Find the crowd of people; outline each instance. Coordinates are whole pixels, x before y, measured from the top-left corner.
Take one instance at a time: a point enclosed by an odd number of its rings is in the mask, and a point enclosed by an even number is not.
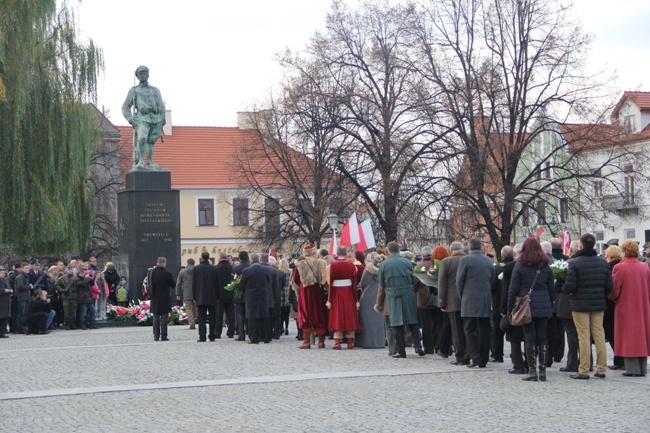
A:
[[[406,348],[411,346],[419,357],[431,354],[452,359],[450,364],[482,369],[490,362],[504,363],[504,342],[510,343],[511,374],[521,375],[524,381],[546,381],[546,369],[567,357],[561,372],[570,372],[573,379],[589,379],[593,369],[592,344],[596,350],[594,378],[605,378],[607,369],[624,370],[625,376],[646,376],[650,344],[650,243],[645,244],[643,260],[638,243],[628,239],[620,246],[609,245],[604,255],[597,255],[595,238],[588,233],[572,243],[567,255],[563,254],[559,238],[541,243],[535,236],[500,251],[501,261],[496,264],[480,239],[422,248],[418,255],[401,247],[395,242],[367,254],[339,247],[334,257],[310,243],[291,259],[241,251],[236,259],[221,252],[215,265],[206,251],[198,265],[190,258],[176,279],[166,268],[166,259],[161,256],[146,277],[151,311],[154,317],[153,336],[155,341],[168,341],[168,319],[174,302],[184,304],[190,329],[198,329],[198,343],[220,339],[225,328],[226,337],[253,344],[268,343],[289,333],[290,317],[296,320],[299,349],[326,348],[327,339],[333,339],[332,349],[387,348],[389,357],[406,358]],[[126,281],[109,262],[101,272],[94,257],[87,262],[58,263],[43,273],[38,262],[16,264],[7,277],[5,268],[0,266],[0,337],[6,337],[7,323],[13,333],[47,333],[49,328],[92,329],[98,316],[106,313],[106,303],[116,304],[128,303]],[[522,326],[513,326],[509,318],[518,297],[529,295],[530,321]],[[563,262],[566,276],[559,279],[551,269]],[[607,365],[606,341],[611,345],[615,356],[611,365]]]
[[[0,338],[7,338],[7,324],[11,333],[18,334],[47,334],[52,329],[64,328],[69,330],[76,329],[96,329],[96,320],[105,320],[107,303],[127,305],[128,301],[128,286],[125,278],[120,278],[114,265],[109,261],[103,270],[98,269],[96,257],[91,257],[85,262],[73,260],[66,266],[63,261],[59,261],[54,265],[47,267],[35,260],[31,262],[17,262],[9,272],[5,266],[0,266]]]

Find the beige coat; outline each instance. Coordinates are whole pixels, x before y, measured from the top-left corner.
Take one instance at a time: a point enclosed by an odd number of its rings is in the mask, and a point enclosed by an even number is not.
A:
[[[461,310],[461,302],[456,285],[456,276],[460,260],[465,255],[461,252],[457,252],[451,256],[446,258],[441,261],[438,279],[438,297],[439,307],[446,310],[446,312],[456,312]]]

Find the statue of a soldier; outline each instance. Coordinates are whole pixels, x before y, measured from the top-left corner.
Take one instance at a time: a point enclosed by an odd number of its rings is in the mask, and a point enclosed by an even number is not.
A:
[[[139,66],[134,73],[141,83],[130,89],[122,108],[123,117],[134,127],[133,158],[133,170],[145,170],[145,154],[147,162],[147,170],[162,170],[159,166],[153,162],[153,156],[154,144],[162,134],[162,128],[165,123],[165,107],[159,89],[148,84],[149,70],[146,66]]]

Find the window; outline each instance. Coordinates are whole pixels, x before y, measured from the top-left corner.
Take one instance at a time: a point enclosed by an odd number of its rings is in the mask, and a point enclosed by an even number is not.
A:
[[[198,226],[215,226],[215,201],[212,197],[207,199],[198,199]]]
[[[604,232],[600,231],[596,231],[594,232],[595,240],[598,241],[604,241]]]
[[[560,206],[559,210],[560,216],[560,223],[564,223],[568,222],[569,216],[568,202],[568,198],[561,198],[560,201]]]
[[[344,214],[344,206],[343,199],[342,199],[338,197],[334,197],[329,199],[329,210],[330,214],[332,212],[336,214],[341,218]]]
[[[527,227],[531,224],[530,223],[529,209],[527,205],[525,205],[522,210],[522,226]]]
[[[304,198],[298,200],[297,213],[296,220],[298,224],[308,226],[310,225],[312,218],[313,210],[313,206],[310,198]]]
[[[624,196],[624,204],[629,205],[634,204],[635,200],[634,185],[634,171],[632,165],[626,165],[624,171],[625,171]]]
[[[635,229],[633,228],[629,229],[624,229],[624,239],[635,239],[636,237]]]
[[[540,225],[544,225],[546,221],[546,209],[545,202],[542,200],[538,200],[536,204],[537,220],[537,224]]]
[[[232,206],[233,220],[233,226],[249,226],[249,213],[248,198],[234,198]]]
[[[594,174],[594,197],[601,197],[603,194],[603,182],[601,179],[602,175],[601,170],[597,170]]]
[[[546,161],[541,168],[541,178],[544,179],[552,179],[551,172],[552,174],[551,161]]]
[[[265,199],[264,209],[265,227],[265,232],[268,237],[279,238],[280,232],[280,207],[278,202],[274,199]]]
[[[635,120],[635,116],[633,115],[628,115],[630,116],[625,116],[624,121],[624,131],[625,133],[630,134],[636,132]]]

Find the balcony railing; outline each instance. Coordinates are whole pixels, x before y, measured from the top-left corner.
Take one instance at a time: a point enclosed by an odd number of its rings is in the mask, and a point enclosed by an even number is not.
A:
[[[624,194],[605,195],[601,197],[602,202],[602,206],[604,210],[613,211],[622,211],[626,210],[637,209],[638,207],[634,202],[633,198],[628,194],[622,193]]]

